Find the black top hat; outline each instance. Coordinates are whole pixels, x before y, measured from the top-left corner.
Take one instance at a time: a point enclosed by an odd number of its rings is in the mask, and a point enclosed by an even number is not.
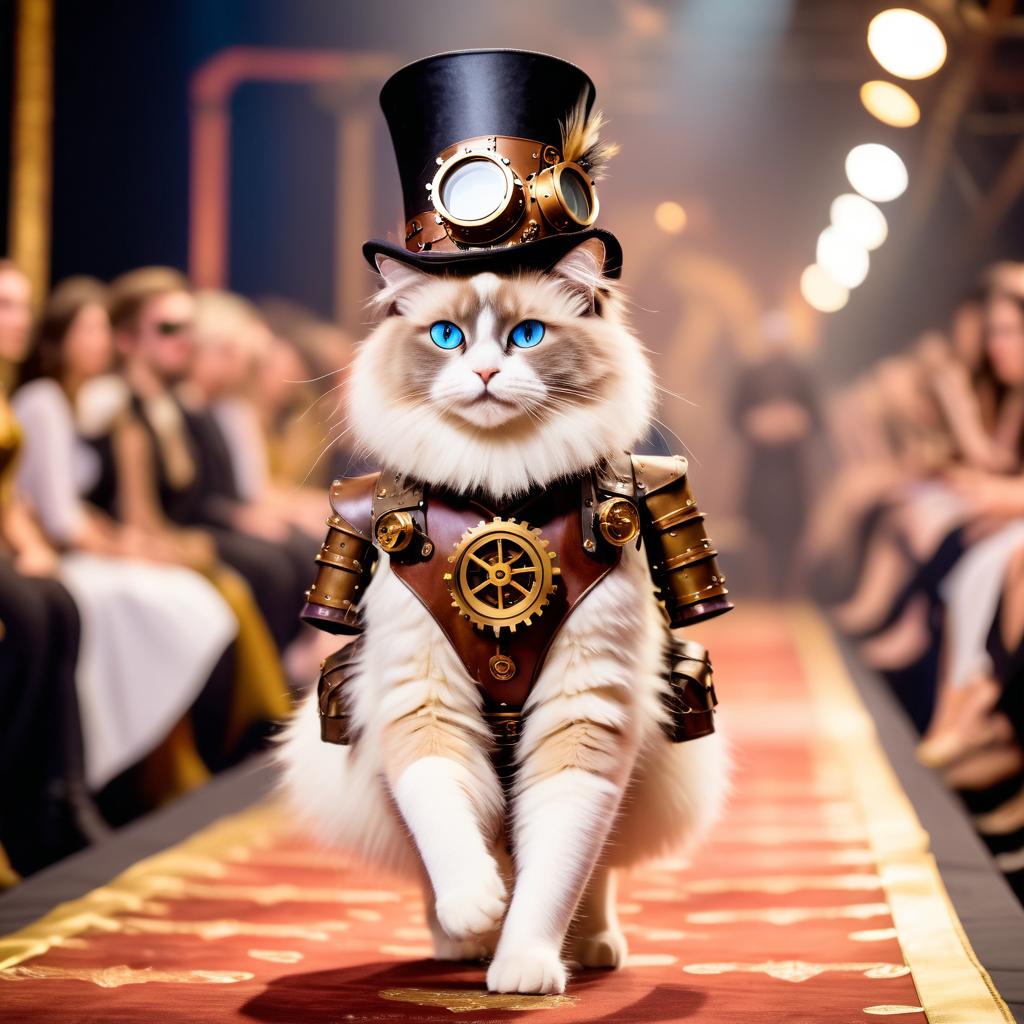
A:
[[[605,273],[616,278],[621,271],[621,246],[611,233],[592,227],[598,208],[587,158],[563,150],[563,126],[576,112],[579,128],[593,106],[595,90],[590,78],[573,64],[549,55],[519,50],[496,49],[449,52],[425,58],[400,68],[384,85],[379,98],[393,141],[403,192],[407,236],[404,245],[373,238],[362,249],[375,270],[380,254],[429,271],[469,274],[485,271],[503,272],[525,267],[546,270],[585,238],[599,238],[605,247]]]

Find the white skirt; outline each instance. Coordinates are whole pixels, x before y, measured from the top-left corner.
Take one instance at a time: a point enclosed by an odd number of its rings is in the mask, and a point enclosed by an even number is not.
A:
[[[83,734],[86,782],[96,790],[155,748],[196,699],[221,655],[237,634],[237,623],[228,605],[208,579],[188,569],[72,552],[61,559],[61,578],[77,605],[81,620],[81,638],[76,680]]]
[[[974,676],[991,671],[991,660],[987,652],[986,643],[996,612],[1009,562],[1015,550],[1024,545],[1024,520],[1013,520],[997,532],[973,545],[966,551],[940,587],[940,593],[946,604],[946,620],[948,624],[946,682],[956,688],[966,686]]]

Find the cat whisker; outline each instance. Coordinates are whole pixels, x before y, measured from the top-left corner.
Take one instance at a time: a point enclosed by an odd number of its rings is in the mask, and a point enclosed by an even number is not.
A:
[[[343,367],[333,370],[312,378],[304,379],[281,378],[282,382],[293,384],[309,384],[318,382],[339,373],[345,372],[351,368],[351,363],[349,366]]]
[[[318,405],[328,396],[343,386],[347,382],[343,380],[331,388],[321,394],[309,404],[306,408],[295,420],[296,423],[300,422]],[[351,368],[347,367],[340,371],[333,371],[334,373],[341,372],[345,372]]]
[[[695,408],[700,408],[699,404],[655,382],[654,383],[655,389],[669,396],[685,403]]]
[[[325,446],[321,450],[309,468],[298,486],[304,486],[326,453],[352,429],[351,425],[339,434],[331,438]]]
[[[669,432],[695,464],[699,466],[702,465],[701,460],[697,457],[693,451],[671,427],[664,421],[657,417],[652,417],[652,423],[664,442],[665,439],[656,425],[659,425]]]

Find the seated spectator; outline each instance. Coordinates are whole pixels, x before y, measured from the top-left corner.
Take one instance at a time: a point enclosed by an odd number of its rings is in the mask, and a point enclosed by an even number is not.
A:
[[[116,456],[109,461],[110,475],[100,499],[110,509],[116,504],[120,516],[125,522],[164,529],[170,523],[211,541],[219,559],[236,569],[247,581],[280,650],[284,651],[299,633],[298,609],[310,576],[306,566],[300,574],[293,559],[275,543],[237,529],[222,518],[220,503],[208,477],[203,477],[203,453],[199,448],[174,389],[188,377],[194,353],[193,340],[194,301],[184,277],[168,268],[143,268],[120,277],[111,287],[110,314],[127,390],[127,405],[118,419]],[[148,467],[144,492],[134,480],[139,464]]]
[[[287,711],[279,669],[274,675],[274,664],[236,679],[236,667],[251,644],[251,627],[239,625],[257,616],[237,583],[217,567],[209,546],[137,523],[125,526],[82,498],[102,478],[102,459],[76,436],[73,408],[94,379],[108,371],[113,349],[103,286],[88,279],[71,279],[53,293],[37,325],[34,345],[13,402],[27,435],[17,483],[50,541],[61,548],[60,572],[82,611],[86,640],[78,670],[78,689],[88,726],[85,739],[87,781],[96,791],[137,762],[143,762],[138,781],[144,806],[164,799],[208,779],[208,770],[220,767],[238,742],[235,706],[251,703],[250,690],[259,685],[272,700],[263,714],[281,715]],[[268,639],[257,654],[261,659],[273,653]]]
[[[13,263],[0,259],[0,486],[0,769],[8,783],[0,792],[0,865],[24,876],[44,867],[99,837],[105,831],[86,793],[76,681],[81,623],[75,601],[58,579],[59,559],[14,491],[13,480],[24,437],[7,401],[7,387],[27,351],[30,323],[30,283]],[[0,870],[0,888],[17,878]]]

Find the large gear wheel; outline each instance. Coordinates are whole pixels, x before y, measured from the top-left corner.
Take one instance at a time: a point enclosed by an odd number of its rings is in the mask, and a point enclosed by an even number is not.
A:
[[[496,518],[466,531],[449,557],[451,569],[443,575],[452,597],[452,606],[477,627],[492,630],[497,637],[504,628],[514,633],[519,625],[530,625],[534,616],[540,615],[557,587],[557,578],[560,574],[556,553],[548,550],[548,541],[527,523]]]

